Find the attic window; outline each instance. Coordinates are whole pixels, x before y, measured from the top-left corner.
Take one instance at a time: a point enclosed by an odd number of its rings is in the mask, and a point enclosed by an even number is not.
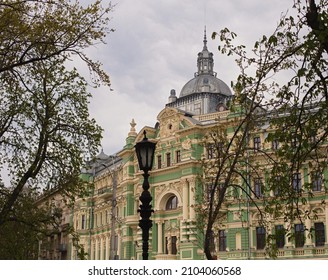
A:
[[[172,128],[172,124],[169,124],[168,127],[169,130],[173,129]]]

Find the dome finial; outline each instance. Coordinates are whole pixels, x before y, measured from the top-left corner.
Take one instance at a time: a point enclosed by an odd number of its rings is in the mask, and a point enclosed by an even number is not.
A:
[[[205,24],[204,31],[204,41],[203,39],[204,44],[203,51],[206,50],[207,50],[207,41],[206,30],[206,26]]]

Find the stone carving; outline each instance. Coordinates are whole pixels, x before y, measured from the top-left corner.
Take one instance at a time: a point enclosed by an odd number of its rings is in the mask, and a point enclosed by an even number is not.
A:
[[[191,141],[188,137],[186,140],[182,142],[182,148],[185,150],[190,150],[191,148]]]
[[[172,192],[172,190],[176,191],[181,197],[182,195],[182,187],[181,182],[176,182],[166,185],[164,184],[156,187],[155,190],[156,196],[160,198],[163,193],[167,193]]]
[[[131,128],[130,127],[130,131],[128,135],[129,136],[137,136],[136,130],[135,128],[136,124],[133,118],[130,124]]]

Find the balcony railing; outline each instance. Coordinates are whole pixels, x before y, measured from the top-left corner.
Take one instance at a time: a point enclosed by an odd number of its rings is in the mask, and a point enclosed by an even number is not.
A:
[[[298,259],[308,257],[316,258],[328,257],[328,248],[326,245],[325,247],[315,248],[316,247],[308,248],[293,248],[289,247],[284,249],[278,249],[276,257],[278,259]],[[264,259],[270,257],[262,250],[254,250],[254,249],[249,252],[248,250],[233,250],[225,252],[219,252],[218,259],[249,259],[247,258],[254,259]]]
[[[106,187],[102,187],[104,188],[101,188],[97,190],[97,195],[99,196],[104,195],[108,194],[106,195],[110,195],[112,192],[112,188]]]
[[[175,260],[177,259],[177,255],[167,254],[158,254],[160,255],[156,255],[155,258],[157,260]]]

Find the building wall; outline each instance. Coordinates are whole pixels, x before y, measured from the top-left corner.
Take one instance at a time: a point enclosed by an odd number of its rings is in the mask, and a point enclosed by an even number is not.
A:
[[[70,214],[71,224],[80,236],[80,242],[87,253],[89,259],[141,259],[142,251],[142,241],[138,211],[143,179],[142,174],[138,167],[134,145],[142,139],[145,130],[149,139],[157,142],[153,169],[150,173],[150,191],[153,198],[152,203],[154,211],[152,217],[153,225],[150,231],[149,249],[150,259],[204,259],[203,245],[204,241],[204,230],[200,225],[200,216],[196,210],[208,203],[204,196],[207,190],[201,180],[205,177],[201,162],[210,161],[207,157],[209,150],[203,143],[211,130],[224,127],[229,138],[233,135],[243,108],[236,105],[233,112],[228,110],[229,104],[234,98],[228,86],[215,76],[213,54],[208,51],[205,30],[202,51],[198,53],[197,70],[194,77],[182,88],[179,99],[172,89],[168,105],[158,114],[156,127],[144,127],[137,133],[135,128],[136,124],[133,120],[122,150],[112,157],[101,152],[95,161],[90,162],[90,169],[82,172],[81,176],[85,181],[90,194],[82,199],[78,197]],[[256,229],[259,225],[258,211],[247,198],[245,192],[238,191],[234,194],[230,188],[225,204],[227,216],[216,222],[213,234],[213,254],[220,259],[259,259],[266,258],[265,250],[259,248]],[[328,210],[325,190],[323,189],[307,197],[309,204],[301,206],[301,211],[317,211],[317,220],[304,220],[308,229],[313,228],[316,223],[323,223],[325,242],[319,246],[315,246],[315,238],[306,237],[304,244],[301,248],[295,248],[295,241],[284,238],[285,245],[277,251],[277,258],[326,258],[328,254]],[[249,133],[249,140],[253,141],[256,136],[262,148],[268,153],[272,153],[271,143],[265,141],[268,133],[275,128],[265,127],[257,127]],[[302,173],[302,185],[311,182],[311,170],[309,162],[304,162]],[[249,151],[248,160],[258,162],[260,166],[265,166],[264,158],[255,151]],[[68,258],[75,259],[79,256],[70,241],[67,251]],[[256,199],[244,182],[237,182],[250,194],[252,199]],[[273,231],[275,225],[285,225],[284,220],[271,221]],[[325,188],[327,190],[328,169],[324,168]],[[262,173],[265,182],[271,167],[267,166],[267,171]],[[274,192],[265,192],[269,198],[274,198]]]
[[[154,211],[152,217],[153,225],[150,232],[149,249],[150,259],[204,259],[203,244],[203,233],[197,225],[197,213],[194,206],[204,202],[199,201],[199,195],[204,191],[198,176],[202,174],[200,161],[206,157],[206,150],[202,144],[203,139],[206,134],[213,126],[218,119],[223,122],[229,118],[229,113],[225,111],[193,118],[174,108],[165,108],[158,116],[159,126],[155,128],[145,127],[138,134],[131,130],[125,144],[124,149],[116,155],[121,159],[119,165],[109,166],[101,172],[94,174],[94,190],[90,196],[83,200],[78,200],[74,209],[73,220],[89,255],[88,259],[142,259],[142,242],[141,231],[138,225],[139,219],[138,208],[140,203],[139,199],[142,189],[142,172],[138,170],[137,162],[134,149],[134,143],[141,141],[143,137],[143,131],[147,130],[147,138],[157,140],[154,167],[150,174],[151,193],[153,198],[152,204]],[[257,249],[256,229],[259,225],[258,211],[253,205],[247,207],[245,194],[239,192],[238,199],[229,197],[229,209],[227,217],[216,230],[224,230],[226,235],[224,251],[220,251],[219,244],[220,240],[218,232],[214,232],[215,248],[215,253],[218,259],[262,259],[267,257],[264,249]],[[323,222],[324,226],[325,244],[315,247],[315,238],[306,235],[304,246],[300,248],[295,248],[295,242],[284,237],[285,246],[277,251],[277,258],[286,259],[293,258],[328,258],[328,237],[326,227],[328,220],[328,209],[322,202],[328,202],[323,188],[322,191],[315,192],[308,205],[302,206],[317,210],[318,220],[309,220],[303,221],[308,228],[313,228],[315,223]],[[260,136],[262,148],[271,149],[271,143],[265,143],[265,131],[257,131],[251,136]],[[305,163],[302,175],[302,183],[309,182],[309,168]],[[114,173],[117,178],[115,200],[115,212],[112,216]],[[83,212],[86,218],[85,230],[77,220],[81,220]],[[272,221],[272,231],[275,225],[285,225],[283,220]],[[173,197],[177,197],[177,203],[173,203],[170,208],[167,204]],[[261,161],[260,155],[253,152],[250,156]],[[328,178],[328,170],[325,168],[324,177]],[[245,202],[240,206],[240,198]],[[272,191],[269,195],[273,196]]]
[[[49,228],[49,236],[39,241],[39,252],[38,259],[43,260],[65,260],[70,258],[71,241],[70,239],[69,230],[70,224],[72,224],[71,214],[71,210],[66,204],[63,196],[56,190],[44,196],[40,197],[37,203],[38,207],[46,206],[55,209],[62,209],[62,215],[61,219],[59,223],[58,229],[54,230],[51,228]]]

